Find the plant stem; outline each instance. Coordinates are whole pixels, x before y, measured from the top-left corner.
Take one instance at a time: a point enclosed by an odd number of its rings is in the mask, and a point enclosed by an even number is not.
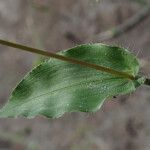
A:
[[[3,45],[19,49],[20,50],[26,51],[42,55],[49,57],[50,57],[64,61],[66,61],[74,64],[78,64],[82,66],[92,68],[97,70],[102,71],[118,76],[130,79],[130,80],[134,80],[137,78],[133,76],[123,72],[118,71],[108,68],[98,65],[90,63],[83,61],[68,57],[57,54],[50,52],[34,48],[30,47],[15,43],[4,40],[1,40],[0,38],[0,44]],[[149,79],[146,79],[145,85],[149,85]]]
[[[109,40],[118,36],[128,31],[137,25],[142,21],[149,16],[150,12],[150,4],[147,4],[145,7],[132,17],[130,18],[122,24],[106,31],[96,35],[96,37],[94,34],[93,40],[97,40],[97,39],[102,42],[103,41]],[[90,37],[90,39],[88,41],[92,39]]]

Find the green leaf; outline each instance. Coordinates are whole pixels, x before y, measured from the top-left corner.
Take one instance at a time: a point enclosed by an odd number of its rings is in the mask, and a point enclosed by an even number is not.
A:
[[[0,117],[4,118],[7,117],[20,117],[22,116],[30,118],[34,117],[38,115],[43,115],[50,118],[56,118],[62,116],[66,112],[75,112],[79,111],[86,112],[94,112],[98,110],[106,99],[114,96],[119,95],[130,93],[135,91],[137,87],[144,83],[145,79],[140,77],[133,80],[102,71],[100,71],[90,68],[54,59],[49,59],[38,66],[31,71],[19,84],[15,89],[12,94],[7,104],[1,109],[0,113]],[[139,64],[135,56],[131,54],[128,50],[121,48],[117,47],[113,47],[102,44],[89,44],[85,45],[81,45],[65,51],[60,52],[59,54],[69,57],[103,66],[109,68],[113,69],[117,71],[123,72],[133,76],[137,76],[139,69]]]

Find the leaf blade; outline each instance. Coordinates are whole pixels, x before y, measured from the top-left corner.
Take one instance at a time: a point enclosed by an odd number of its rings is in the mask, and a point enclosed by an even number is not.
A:
[[[130,93],[134,91],[139,85],[143,84],[144,80],[143,78],[139,84],[138,80],[133,81],[122,77],[118,77],[114,75],[105,72],[101,72],[93,69],[87,68],[77,65],[68,63],[53,59],[51,59],[41,64],[30,72],[20,83],[16,88],[12,94],[8,103],[1,109],[0,113],[0,117],[15,117],[22,116],[30,118],[39,115],[43,115],[50,118],[56,118],[62,116],[66,112],[80,111],[87,112],[94,112],[98,110],[106,98],[116,95]],[[131,75],[136,76],[139,70],[139,65],[136,57],[126,50],[121,48],[108,46],[103,44],[90,44],[78,46],[74,48],[58,53],[65,56],[74,58],[88,62],[98,64],[108,68],[110,68],[127,73]]]

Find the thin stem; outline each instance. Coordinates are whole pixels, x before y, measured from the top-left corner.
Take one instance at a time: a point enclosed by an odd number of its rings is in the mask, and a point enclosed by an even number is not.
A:
[[[148,4],[136,14],[132,17],[130,18],[126,21],[122,23],[122,24],[115,27],[106,31],[96,35],[96,37],[94,34],[93,40],[97,40],[97,39],[102,42],[103,41],[109,40],[114,38],[128,31],[137,25],[142,21],[149,16],[150,12],[150,4]],[[88,41],[92,39],[90,37],[90,39]]]
[[[86,62],[72,58],[64,56],[57,54],[51,52],[45,51],[38,49],[26,46],[11,42],[3,40],[0,39],[0,44],[11,47],[16,48],[20,50],[26,51],[42,55],[49,57],[50,57],[64,61],[66,61],[74,64],[78,64],[82,66],[92,68],[97,70],[102,71],[118,76],[130,79],[130,80],[134,80],[137,79],[133,76],[123,72],[121,72],[108,68],[98,65]],[[147,82],[146,83],[147,85]]]

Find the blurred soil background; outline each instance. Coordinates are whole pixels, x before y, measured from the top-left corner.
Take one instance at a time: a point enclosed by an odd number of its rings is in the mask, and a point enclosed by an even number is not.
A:
[[[107,101],[97,113],[90,114],[80,113],[73,113],[64,115],[62,118],[56,119],[47,119],[43,117],[39,117],[30,120],[26,119],[0,119],[0,150],[150,150],[150,91],[149,87],[143,86],[134,93],[127,96],[123,96]],[[44,49],[56,52],[60,50],[69,48],[78,44],[89,42],[101,42],[99,39],[93,40],[93,37],[98,34],[122,23],[141,10],[144,6],[143,0],[21,0],[0,0],[0,38],[20,43],[30,46]],[[33,54],[19,51],[8,47],[0,46],[0,106],[2,107],[7,100],[12,90],[20,80],[33,66],[38,56]],[[140,58],[143,65],[150,60],[150,14],[147,18],[130,31],[114,39],[103,42],[109,44],[122,46],[129,49]],[[150,75],[150,68],[148,64],[139,71],[146,76]]]

